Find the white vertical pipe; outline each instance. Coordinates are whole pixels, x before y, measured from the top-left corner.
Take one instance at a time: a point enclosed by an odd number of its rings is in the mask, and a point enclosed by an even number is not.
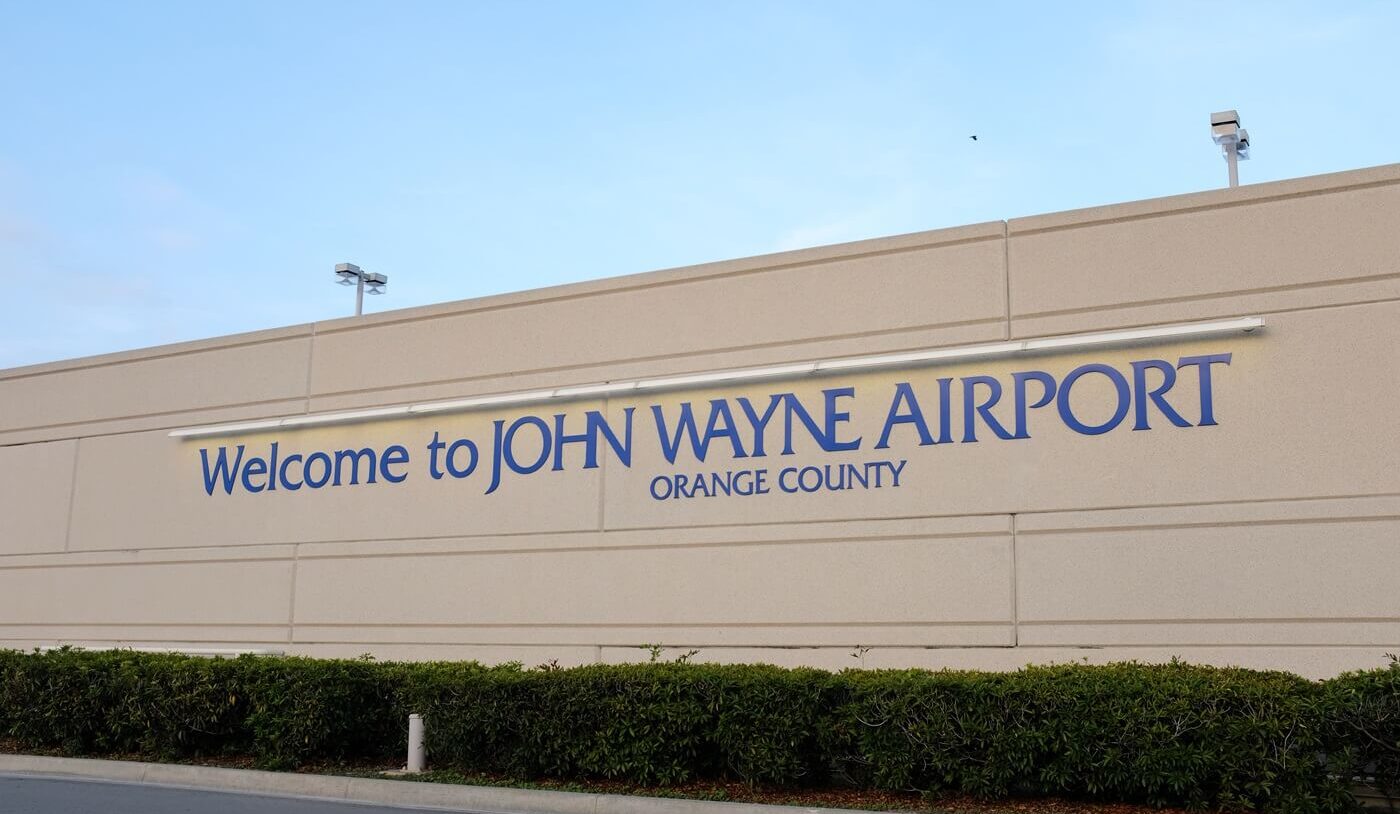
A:
[[[1238,187],[1239,183],[1238,178],[1238,147],[1236,143],[1230,142],[1225,145],[1226,158],[1228,166],[1229,178],[1229,185],[1231,188]]]
[[[409,717],[408,752],[406,768],[407,773],[419,773],[425,770],[424,720],[420,714],[413,713]]]

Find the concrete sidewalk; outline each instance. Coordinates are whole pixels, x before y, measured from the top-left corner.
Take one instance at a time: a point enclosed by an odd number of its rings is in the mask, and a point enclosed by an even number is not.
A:
[[[639,796],[519,789],[220,768],[184,765],[20,755],[0,755],[0,773],[79,777],[209,790],[234,791],[373,804],[421,807],[481,814],[850,814],[854,810],[704,801]]]

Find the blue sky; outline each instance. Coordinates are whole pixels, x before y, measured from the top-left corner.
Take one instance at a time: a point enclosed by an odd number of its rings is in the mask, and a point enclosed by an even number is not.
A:
[[[1223,186],[1226,170],[1206,131],[1210,111],[1238,107],[1256,145],[1240,176],[1250,183],[1400,161],[1399,3],[1235,3],[637,2],[0,2],[0,277],[0,368],[341,316],[353,309],[353,294],[332,284],[332,264],[347,260],[391,277],[387,296],[367,299],[367,310],[384,310],[830,243]]]

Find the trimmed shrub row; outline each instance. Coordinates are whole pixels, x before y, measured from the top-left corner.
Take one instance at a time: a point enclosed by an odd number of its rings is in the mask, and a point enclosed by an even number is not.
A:
[[[388,758],[407,744],[400,713],[407,666],[354,661],[248,657],[224,659],[116,651],[55,651],[27,654],[0,650],[0,734],[12,737],[23,746],[56,749],[73,755],[138,754],[164,759],[218,755],[255,756],[262,767],[276,769],[293,768],[310,761]]]
[[[1355,777],[1368,777],[1381,787],[1400,788],[1400,665],[1315,683],[1290,674],[1174,664],[1029,667],[1015,673],[791,670],[762,665],[649,664],[530,670],[465,663],[402,663],[257,657],[209,659],[118,651],[59,651],[37,653],[0,652],[0,733],[23,746],[88,755],[123,753],[166,759],[218,755],[250,755],[266,768],[292,768],[311,762],[398,760],[404,752],[406,714],[416,710],[428,718],[429,756],[436,767],[530,778],[612,778],[650,785],[730,777],[753,783],[970,793],[978,796],[1057,795],[1116,801],[1289,812],[1333,812],[1352,806],[1346,790]]]

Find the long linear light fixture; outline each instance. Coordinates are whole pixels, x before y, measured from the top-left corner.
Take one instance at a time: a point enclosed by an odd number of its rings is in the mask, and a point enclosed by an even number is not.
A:
[[[840,358],[819,361],[535,390],[362,410],[302,415],[291,417],[177,429],[170,432],[169,437],[186,438],[228,435],[280,428],[294,428],[369,421],[426,414],[463,412],[471,410],[630,393],[681,389],[712,384],[798,377],[833,372],[935,364],[984,357],[996,357],[1027,353],[1066,350],[1160,340],[1254,331],[1265,326],[1263,317],[1242,317],[1233,319],[957,346],[901,353]]]

